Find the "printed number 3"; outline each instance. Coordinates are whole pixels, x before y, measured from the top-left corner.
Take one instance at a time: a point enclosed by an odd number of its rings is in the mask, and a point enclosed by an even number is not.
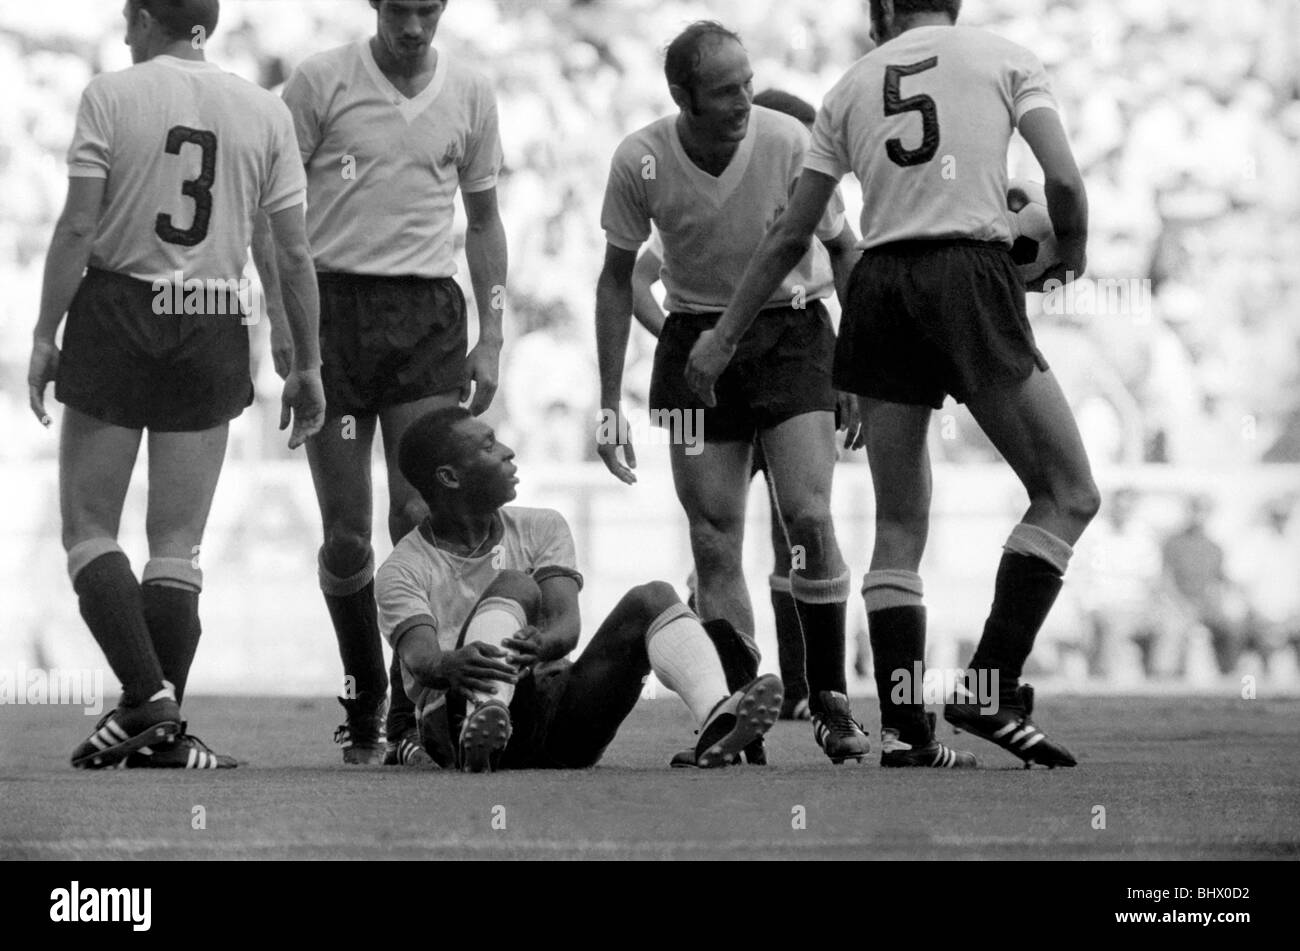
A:
[[[172,223],[171,214],[159,213],[156,218],[155,233],[165,242],[190,247],[200,243],[206,238],[211,218],[213,202],[211,189],[214,182],[217,147],[217,138],[213,132],[198,130],[183,126],[176,126],[169,129],[165,147],[166,153],[179,155],[182,146],[186,143],[196,144],[201,150],[200,174],[197,178],[183,182],[181,188],[182,194],[192,199],[195,206],[192,224],[188,229],[178,229]]]
[[[908,167],[923,164],[932,160],[938,152],[940,136],[936,103],[931,96],[920,94],[905,98],[901,98],[900,83],[902,78],[929,70],[937,66],[937,57],[930,58],[910,65],[890,65],[886,67],[883,91],[885,115],[890,116],[912,111],[919,112],[922,120],[922,139],[919,147],[912,149],[905,148],[900,137],[891,138],[886,143],[886,151],[890,160],[900,167]]]

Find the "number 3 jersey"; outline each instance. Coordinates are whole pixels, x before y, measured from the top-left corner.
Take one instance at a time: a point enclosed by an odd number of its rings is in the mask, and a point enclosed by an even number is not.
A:
[[[985,30],[958,26],[930,26],[911,29],[880,46],[855,63],[827,95],[817,117],[804,167],[840,179],[851,170],[863,185],[862,247],[868,248],[900,240],[962,238],[1010,244],[1012,239],[1006,206],[1007,153],[1010,136],[1025,114],[1036,108],[1057,108],[1042,65],[1030,51]]]
[[[276,212],[305,202],[306,183],[289,110],[278,97],[210,63],[162,55],[124,70],[96,76],[83,93],[68,161],[70,177],[104,177],[106,191],[90,260],[92,266],[148,281],[172,278],[178,270],[186,278],[236,280],[244,271],[256,211]]]

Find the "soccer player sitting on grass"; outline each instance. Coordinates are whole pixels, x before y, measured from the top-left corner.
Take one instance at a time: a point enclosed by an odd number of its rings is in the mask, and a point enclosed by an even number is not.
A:
[[[639,698],[644,679],[651,671],[686,702],[699,725],[695,764],[710,767],[727,764],[774,723],[780,709],[783,687],[774,674],[757,677],[754,658],[727,624],[705,628],[665,581],[633,587],[619,602],[574,663],[565,658],[578,644],[580,625],[578,594],[582,583],[570,530],[557,511],[510,506],[518,481],[513,450],[497,440],[492,429],[459,406],[432,411],[413,423],[402,437],[397,458],[402,473],[428,504],[431,515],[400,541],[375,576],[380,629],[400,659],[404,686],[415,702],[420,743],[436,764],[478,773],[500,768],[589,768],[596,763]]]

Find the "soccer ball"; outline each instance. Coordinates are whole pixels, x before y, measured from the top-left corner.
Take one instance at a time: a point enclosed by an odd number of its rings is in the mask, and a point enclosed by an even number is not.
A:
[[[1049,214],[1044,186],[1034,181],[1013,179],[1008,182],[1007,203],[1013,240],[1011,255],[1026,285],[1040,279],[1047,270],[1060,261],[1059,251]]]

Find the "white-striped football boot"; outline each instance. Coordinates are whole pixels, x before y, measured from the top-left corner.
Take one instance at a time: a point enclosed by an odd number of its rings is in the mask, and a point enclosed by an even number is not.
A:
[[[1031,720],[1034,695],[1032,686],[1025,684],[1017,687],[1014,693],[1000,697],[997,711],[988,712],[968,689],[958,686],[956,701],[945,704],[944,717],[954,728],[965,731],[994,743],[1021,759],[1027,768],[1039,763],[1050,768],[1076,766],[1077,760],[1066,749],[1048,738]]]
[[[910,744],[902,740],[900,731],[892,728],[884,728],[881,735],[882,745],[880,766],[888,768],[930,767],[935,768],[977,768],[976,756],[966,751],[952,749],[936,740],[934,730],[936,719],[934,713],[926,713],[925,719],[929,741],[923,744]]]
[[[122,764],[125,769],[156,768],[181,769],[222,769],[235,768],[238,764],[234,757],[216,753],[201,740],[187,732],[183,722],[180,735],[170,744],[145,746],[130,754]]]
[[[70,761],[75,768],[94,769],[113,767],[122,762],[128,755],[146,745],[167,743],[183,731],[180,712],[172,687],[168,683],[164,688],[144,703],[131,707],[119,706],[102,717],[91,735],[74,750]]]

